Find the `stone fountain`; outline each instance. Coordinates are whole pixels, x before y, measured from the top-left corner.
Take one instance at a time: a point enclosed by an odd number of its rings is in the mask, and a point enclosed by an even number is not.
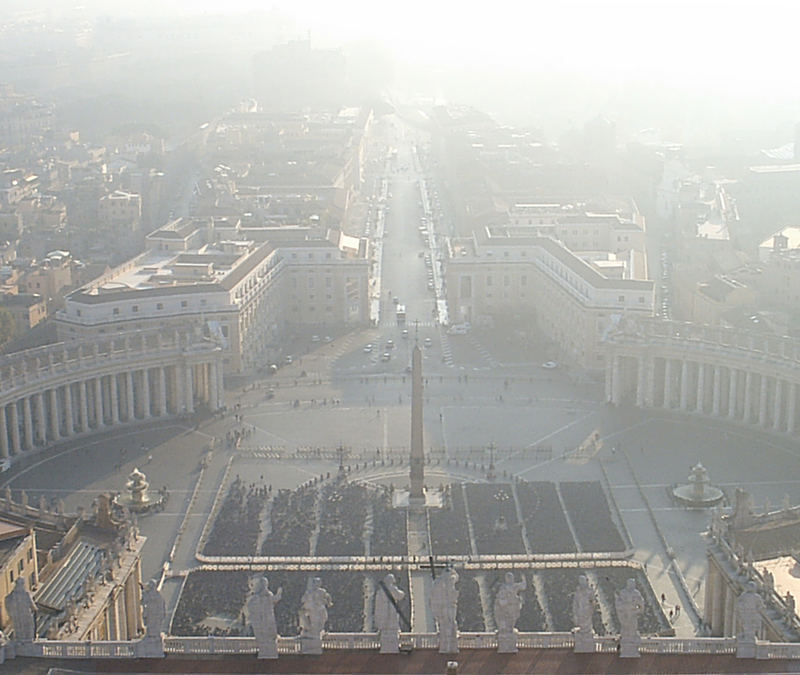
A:
[[[672,489],[673,496],[682,503],[687,506],[698,508],[710,507],[720,502],[724,495],[722,490],[710,484],[706,468],[699,461],[692,469],[688,479],[688,483],[679,485]]]
[[[129,511],[139,513],[146,512],[163,503],[163,494],[160,498],[154,499],[148,493],[150,485],[146,478],[145,474],[135,467],[129,475],[125,485],[128,494],[120,494],[115,497],[114,502],[116,505],[127,508]]]

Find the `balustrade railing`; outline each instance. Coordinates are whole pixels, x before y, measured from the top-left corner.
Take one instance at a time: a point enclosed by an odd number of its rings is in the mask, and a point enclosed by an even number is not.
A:
[[[131,641],[61,641],[41,640],[16,646],[15,655],[35,658],[84,659],[132,659],[141,656],[142,639]],[[166,636],[163,641],[164,655],[257,655],[258,649],[255,637],[192,637]],[[737,639],[733,637],[717,638],[708,637],[680,638],[642,636],[639,652],[645,654],[737,654]],[[323,650],[368,650],[377,651],[380,647],[379,633],[324,633],[322,639]],[[518,632],[517,637],[518,649],[573,649],[575,645],[573,632]],[[775,643],[758,641],[756,647],[756,659],[800,659],[800,643]],[[498,649],[497,635],[492,632],[463,632],[458,635],[459,650],[482,649]],[[417,649],[438,649],[439,642],[437,633],[401,633],[399,643],[401,651]],[[277,637],[277,648],[279,655],[302,654],[300,637]],[[608,653],[617,651],[619,639],[615,634],[594,637],[595,652]]]

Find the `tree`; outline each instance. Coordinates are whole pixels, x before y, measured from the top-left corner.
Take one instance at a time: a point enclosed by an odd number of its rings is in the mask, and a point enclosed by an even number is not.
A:
[[[15,321],[10,311],[6,308],[0,306],[0,345],[4,344],[14,337],[16,330]]]

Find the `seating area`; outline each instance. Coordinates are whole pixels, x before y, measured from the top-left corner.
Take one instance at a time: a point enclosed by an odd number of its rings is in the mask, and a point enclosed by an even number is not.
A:
[[[370,555],[375,556],[399,556],[407,554],[406,522],[406,510],[392,509],[391,494],[387,491],[381,490],[370,492],[370,500],[372,505],[373,521],[372,533],[370,543]]]
[[[478,554],[525,554],[525,547],[521,534],[521,525],[518,520],[516,507],[511,485],[503,483],[479,484],[466,484],[467,502]]]
[[[254,483],[246,484],[238,475],[231,484],[206,540],[202,553],[211,556],[221,556],[250,555],[254,554],[260,530],[260,515],[266,504],[270,493],[268,488]]]
[[[344,480],[337,480],[323,487],[320,508],[320,527],[316,550],[316,554],[322,556],[359,556],[365,554],[364,537],[364,525],[367,511],[368,489],[359,483],[350,483]]]
[[[260,554],[278,556],[301,556],[309,554],[309,540],[316,523],[315,506],[318,488],[312,485],[306,485],[294,490],[282,489],[274,496],[271,512],[271,531],[262,544]]]
[[[562,509],[555,486],[549,482],[521,482],[515,485],[521,511],[524,517],[528,542],[531,547],[531,553],[573,553],[577,548]]]
[[[593,482],[561,482],[560,487],[562,497],[577,537],[584,552],[611,552],[624,551],[626,547],[617,527],[612,519],[607,499],[600,483],[594,480]]]
[[[449,484],[445,490],[445,508],[429,510],[430,535],[433,552],[436,556],[459,555],[471,555],[471,549],[462,489],[460,484]]]

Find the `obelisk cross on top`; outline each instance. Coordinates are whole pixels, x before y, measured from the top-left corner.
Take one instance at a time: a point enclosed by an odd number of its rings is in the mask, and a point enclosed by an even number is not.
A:
[[[419,345],[415,345],[412,352],[412,391],[410,475],[410,486],[409,503],[425,505],[424,484],[424,460],[423,437],[423,391],[422,368],[422,354]]]

